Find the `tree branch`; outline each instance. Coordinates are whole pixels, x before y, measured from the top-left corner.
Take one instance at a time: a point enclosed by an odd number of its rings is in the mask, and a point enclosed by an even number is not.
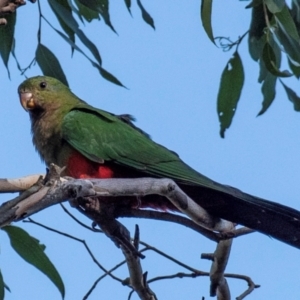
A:
[[[232,223],[212,216],[190,198],[177,186],[175,182],[169,179],[140,178],[132,179],[76,179],[60,177],[61,169],[52,164],[46,176],[34,175],[11,180],[7,179],[0,180],[0,192],[24,191],[21,195],[1,205],[0,210],[0,226],[4,226],[13,221],[19,221],[52,205],[69,200],[78,210],[92,220],[122,251],[126,259],[130,277],[124,284],[130,285],[142,300],[153,300],[157,298],[147,284],[147,273],[143,273],[140,261],[145,256],[138,250],[139,240],[139,232],[137,227],[135,237],[132,241],[129,232],[125,226],[115,219],[120,216],[128,216],[158,218],[179,223],[194,229],[213,240],[218,242],[216,250],[210,257],[213,261],[210,273],[211,285],[211,296],[217,295],[221,299],[230,299],[230,294],[224,274],[229,256],[232,240],[223,237],[234,237],[234,227]],[[132,203],[124,201],[124,197],[140,197],[153,194],[164,196],[180,211],[191,219],[170,214],[132,208]],[[125,206],[124,210],[116,209],[121,205]],[[37,180],[37,182],[28,189],[31,184]],[[112,196],[114,201],[108,201]],[[213,232],[217,230],[220,234]]]

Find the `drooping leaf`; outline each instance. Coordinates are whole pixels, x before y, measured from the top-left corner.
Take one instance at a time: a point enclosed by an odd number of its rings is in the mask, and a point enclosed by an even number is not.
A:
[[[16,20],[16,13],[11,13],[13,14],[7,15],[5,17],[7,21],[7,24],[5,25],[0,26],[0,54],[2,58],[4,64],[7,70],[9,78],[10,74],[8,66],[9,57],[11,52],[14,38],[14,32]]]
[[[269,72],[266,67],[265,64],[261,58],[259,61],[259,68],[260,66],[259,73],[258,82],[261,83],[265,80],[266,77]]]
[[[82,4],[82,2],[78,0],[75,0],[75,2],[78,8],[79,14],[83,16],[86,21],[90,22],[95,19],[98,19],[99,21],[99,12],[96,10],[91,9],[87,6]],[[92,0],[91,2],[93,2]]]
[[[262,83],[261,90],[263,96],[262,107],[258,114],[258,116],[259,116],[266,112],[273,102],[275,98],[276,93],[275,86],[276,88],[277,77],[269,71],[266,65],[263,56],[263,52],[259,61],[260,69],[260,73],[258,81]],[[279,69],[281,62],[281,52],[279,47],[272,37],[271,35],[268,43],[272,49],[273,53],[272,57],[273,57],[275,68]]]
[[[264,2],[267,6],[270,12],[275,13],[281,12],[283,9],[285,5],[285,0],[264,0]]]
[[[221,77],[221,81],[218,94],[217,105],[217,110],[220,123],[220,134],[223,139],[224,135],[226,129],[230,127],[240,96],[244,82],[244,72],[242,62],[239,55],[237,51],[236,51],[233,56],[228,62],[223,72]]]
[[[294,21],[287,6],[285,5],[283,9],[279,12],[275,14],[274,15],[277,23],[281,28],[285,34],[286,35],[292,38],[297,42],[299,43],[300,41],[299,35]]]
[[[66,85],[68,86],[68,83],[66,77],[60,64],[58,60],[54,54],[45,46],[42,44],[38,44],[38,46],[36,52],[36,60],[42,71],[44,75],[54,77],[58,79]]]
[[[278,27],[271,31],[274,35],[274,39],[280,43],[278,44],[282,47],[289,58],[295,65],[300,65],[300,43],[298,42],[290,36],[286,34],[286,32],[282,30],[282,29],[279,25]]]
[[[83,32],[83,31],[79,29],[79,26],[77,22],[74,18],[73,15],[55,0],[48,0],[51,4],[52,8],[61,18],[65,22],[67,26],[71,28],[79,38],[84,45],[88,48],[100,65],[102,64],[101,57],[99,52],[97,48],[93,42],[89,40]]]
[[[155,29],[154,21],[150,14],[149,14],[143,6],[140,0],[137,0],[138,7],[139,7],[142,13],[142,17],[144,21],[154,29]]]
[[[113,30],[116,34],[116,31],[112,24],[110,19],[109,8],[109,1],[107,0],[96,0],[97,4],[98,4],[97,7],[99,12],[101,16],[104,20],[106,25],[110,27],[112,31]],[[86,0],[84,1],[88,1],[90,3],[91,1]]]
[[[275,98],[276,92],[275,88],[276,86],[277,77],[269,72],[267,72],[266,76],[264,79],[261,87],[261,91],[263,96],[262,107],[257,116],[259,116],[266,112],[273,102]]]
[[[262,3],[259,5],[257,5],[252,8],[252,13],[251,22],[249,30],[248,41],[248,45],[249,53],[251,57],[254,61],[258,61],[261,56],[263,47],[265,43],[266,39],[264,34],[264,30],[266,26],[263,4]]]
[[[300,111],[300,98],[292,89],[287,86],[280,80],[280,81],[284,88],[287,94],[289,100],[293,103],[294,107],[294,110],[298,112]]]
[[[124,0],[126,6],[130,14],[131,14],[131,0]]]
[[[207,35],[211,41],[215,44],[212,27],[211,21],[212,7],[212,0],[202,0],[201,3],[201,16],[202,24]]]
[[[0,273],[0,300],[4,300],[5,292],[5,284],[3,278],[1,270]]]
[[[98,64],[92,60],[86,55],[84,51],[69,39],[65,34],[53,27],[51,23],[48,23],[60,36],[76,50],[82,54],[89,60],[93,67],[97,68],[97,69],[102,77],[111,82],[120,86],[125,87],[117,78],[110,73],[104,69]]]
[[[288,63],[291,70],[297,79],[299,79],[300,77],[300,66],[297,66],[292,63],[290,59],[288,59]]]
[[[76,3],[78,7],[80,12],[84,15],[87,20],[90,21],[96,18],[95,12],[97,14],[97,18],[99,18],[98,15],[100,14],[104,21],[106,25],[110,27],[115,33],[116,31],[111,22],[109,12],[109,1],[107,0],[92,0],[94,1],[86,0],[76,0]],[[87,19],[90,17],[90,20]]]
[[[63,299],[65,294],[65,290],[63,282],[59,274],[56,269],[52,263],[46,255],[43,247],[36,239],[30,236],[27,232],[20,228],[15,226],[7,226],[1,229],[8,234],[12,248],[26,261],[34,266],[46,275],[54,284],[60,292]]]
[[[54,13],[60,24],[62,28],[72,41],[75,42],[75,34],[71,27],[69,27],[66,23],[56,11],[52,6],[52,2],[50,1],[48,1],[50,7]],[[72,15],[72,9],[70,5],[68,0],[60,0],[59,3],[61,5],[67,10],[68,10],[71,15]]]
[[[263,49],[262,57],[266,67],[269,72],[276,76],[281,77],[290,77],[293,75],[288,71],[286,70],[282,71],[281,72],[277,66],[276,57],[274,52],[271,46],[268,42],[266,42]]]
[[[106,79],[111,82],[116,84],[117,85],[124,87],[125,87],[118,79],[106,70],[104,68],[100,67],[101,68],[98,68],[101,75]]]

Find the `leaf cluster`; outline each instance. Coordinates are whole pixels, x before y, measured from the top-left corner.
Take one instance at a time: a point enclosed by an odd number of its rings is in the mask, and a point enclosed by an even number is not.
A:
[[[244,83],[244,70],[241,58],[238,49],[245,36],[248,35],[248,47],[249,53],[252,59],[259,64],[259,72],[258,81],[261,85],[261,91],[263,99],[261,109],[257,115],[263,115],[269,108],[275,99],[276,91],[276,85],[279,78],[296,77],[298,80],[300,76],[300,39],[299,35],[300,27],[300,0],[293,0],[289,7],[285,0],[254,0],[245,7],[252,13],[249,30],[234,42],[224,37],[214,37],[212,22],[212,0],[202,0],[201,7],[201,16],[202,24],[207,35],[211,41],[215,44],[219,43],[220,47],[227,51],[234,49],[233,55],[229,60],[224,69],[221,78],[217,101],[217,110],[220,123],[220,133],[221,137],[225,137],[225,130],[229,128],[232,122],[241,94]],[[280,80],[287,94],[289,100],[293,102],[295,110],[299,112],[299,98],[295,92]],[[281,70],[281,63],[284,56],[287,58],[288,64],[290,70]]]
[[[54,77],[68,85],[67,78],[58,58],[42,41],[43,36],[42,29],[42,23],[48,24],[62,40],[71,47],[71,56],[75,50],[82,54],[92,66],[98,70],[100,75],[105,79],[119,86],[124,86],[119,79],[102,67],[102,59],[99,50],[91,39],[89,39],[80,26],[95,20],[102,21],[115,33],[117,33],[111,21],[109,10],[109,0],[97,0],[93,1],[85,0],[48,0],[48,4],[60,24],[60,28],[55,28],[54,26],[43,13],[42,4],[47,5],[45,2],[38,0],[36,7],[39,13],[39,25],[37,29],[37,42],[35,54],[29,66],[22,68],[16,56],[15,51],[18,42],[15,39],[16,13],[12,13],[6,17],[7,25],[0,25],[0,55],[7,70],[10,77],[8,65],[9,59],[11,55],[15,58],[19,71],[23,74],[33,65],[37,63],[44,75]],[[141,12],[143,20],[153,28],[155,29],[154,22],[152,18],[142,4],[140,0],[137,0],[137,5]],[[131,0],[125,0],[125,6],[131,15]],[[78,41],[84,46],[79,46]]]

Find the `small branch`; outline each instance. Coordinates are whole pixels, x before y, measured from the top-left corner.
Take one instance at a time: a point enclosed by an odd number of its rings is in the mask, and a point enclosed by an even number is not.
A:
[[[117,216],[122,217],[128,217],[143,218],[148,219],[165,221],[169,222],[173,222],[187,227],[201,234],[207,238],[213,241],[218,242],[222,237],[223,236],[218,233],[207,229],[197,224],[191,220],[183,216],[176,214],[151,210],[146,210],[131,209],[127,210],[124,210]]]
[[[106,270],[98,261],[95,256],[92,252],[89,247],[85,241],[67,233],[63,232],[60,231],[49,227],[35,221],[30,218],[27,219],[22,221],[26,223],[31,223],[39,226],[45,229],[56,233],[62,235],[66,237],[74,240],[83,244],[83,245],[89,254],[93,261],[105,274],[105,276],[109,276],[117,281],[122,282],[122,280],[114,275],[113,275],[111,270]]]
[[[202,254],[201,257],[202,258],[213,260],[210,272],[210,279],[211,283],[210,288],[210,296],[213,297],[217,295],[218,299],[231,300],[229,287],[225,278],[224,274],[228,261],[230,253],[232,243],[232,239],[228,239],[226,240],[222,240],[218,242],[215,252],[212,254]],[[234,228],[233,223],[231,228]]]
[[[129,281],[129,285],[133,288],[140,298],[142,300],[157,300],[157,298],[153,291],[149,288],[147,281],[147,272],[143,274],[142,267],[141,268],[140,258],[136,256],[130,251],[128,251],[128,248],[121,246],[121,249],[126,259],[127,264],[130,276]],[[133,243],[136,248],[136,251],[138,251],[139,239],[139,231],[138,226],[136,226],[135,237]],[[127,280],[126,279],[125,284]]]

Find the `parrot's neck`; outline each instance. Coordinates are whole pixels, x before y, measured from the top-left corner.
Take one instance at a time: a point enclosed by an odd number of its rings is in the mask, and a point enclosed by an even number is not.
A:
[[[66,164],[66,158],[71,150],[70,146],[62,139],[61,130],[61,125],[66,112],[62,112],[58,110],[46,110],[48,111],[32,112],[30,114],[31,121],[32,139],[33,143],[42,160],[45,161],[46,165],[48,166],[52,163],[62,167]]]

